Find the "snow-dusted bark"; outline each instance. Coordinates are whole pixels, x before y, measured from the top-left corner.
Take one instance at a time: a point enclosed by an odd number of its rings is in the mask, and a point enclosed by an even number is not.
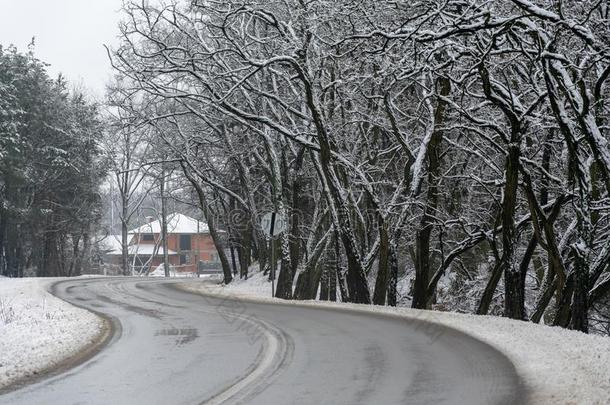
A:
[[[604,246],[610,211],[607,80],[610,73],[604,21],[608,13],[601,4],[537,1],[446,1],[428,9],[429,2],[349,1],[235,1],[178,2],[161,6],[137,3],[129,4],[122,45],[113,54],[113,63],[137,92],[163,108],[141,121],[175,121],[189,133],[165,143],[189,169],[232,219],[223,219],[246,268],[252,254],[265,271],[266,244],[256,227],[261,211],[281,211],[291,219],[289,230],[281,239],[281,296],[289,298],[297,277],[296,296],[312,297],[323,284],[323,298],[333,294],[328,289],[335,280],[343,300],[449,308],[551,322],[586,330],[585,318],[591,318],[592,293],[599,308],[607,288]],[[574,15],[589,15],[589,20],[576,20]],[[444,81],[451,92],[437,88]]]

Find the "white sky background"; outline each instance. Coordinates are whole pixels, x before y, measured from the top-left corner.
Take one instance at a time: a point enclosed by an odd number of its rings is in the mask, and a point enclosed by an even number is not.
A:
[[[119,12],[123,0],[0,0],[0,43],[5,47],[13,43],[22,52],[26,52],[32,37],[35,37],[35,53],[37,58],[50,64],[48,71],[53,79],[60,72],[68,79],[71,85],[88,88],[92,96],[103,97],[106,83],[113,73],[103,44],[113,46],[117,45],[118,25],[121,16]]]

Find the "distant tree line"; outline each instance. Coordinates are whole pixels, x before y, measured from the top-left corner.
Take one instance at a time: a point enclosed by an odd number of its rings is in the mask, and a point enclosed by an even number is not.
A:
[[[45,63],[35,58],[32,50],[26,53],[19,52],[13,47],[0,47],[0,275],[19,278],[25,275],[50,276],[63,276],[78,275],[89,262],[92,237],[101,214],[99,188],[104,176],[104,157],[99,143],[103,136],[103,128],[97,105],[78,92],[68,90],[68,84],[61,76],[52,80],[47,73]]]
[[[112,52],[112,61],[122,77],[122,108],[132,125],[152,129],[157,154],[184,171],[208,220],[227,232],[229,238],[217,238],[218,248],[227,243],[237,257],[221,257],[227,283],[236,269],[244,278],[253,259],[266,272],[272,259],[280,263],[277,296],[288,299],[339,299],[352,302],[458,310],[542,322],[585,331],[591,327],[608,334],[610,278],[610,153],[609,143],[610,9],[605,1],[366,1],[207,0],[126,2],[122,44]],[[262,212],[273,210],[290,219],[289,229],[276,240],[278,257],[270,258],[270,244],[258,225]]]

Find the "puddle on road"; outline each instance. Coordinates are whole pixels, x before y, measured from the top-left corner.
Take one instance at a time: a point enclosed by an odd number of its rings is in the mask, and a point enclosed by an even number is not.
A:
[[[197,329],[193,328],[169,328],[158,330],[155,334],[155,336],[177,336],[176,345],[182,345],[187,344],[193,341],[199,337]]]
[[[136,313],[145,316],[152,317],[157,319],[161,319],[161,317],[164,313],[159,310],[150,309],[137,306],[117,301],[113,300],[108,297],[97,294],[96,296],[98,300],[111,304],[117,305],[128,311]]]

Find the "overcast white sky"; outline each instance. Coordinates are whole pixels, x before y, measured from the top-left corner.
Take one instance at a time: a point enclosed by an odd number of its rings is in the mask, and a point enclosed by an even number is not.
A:
[[[92,90],[93,94],[101,97],[104,93],[104,85],[108,80],[111,70],[103,44],[115,45],[118,31],[117,25],[120,18],[118,11],[122,4],[122,0],[0,0],[0,44],[6,47],[10,44],[16,45],[24,53],[33,36],[35,38],[36,54],[39,59],[51,64],[48,71],[54,78],[60,71],[75,85],[83,84]]]

